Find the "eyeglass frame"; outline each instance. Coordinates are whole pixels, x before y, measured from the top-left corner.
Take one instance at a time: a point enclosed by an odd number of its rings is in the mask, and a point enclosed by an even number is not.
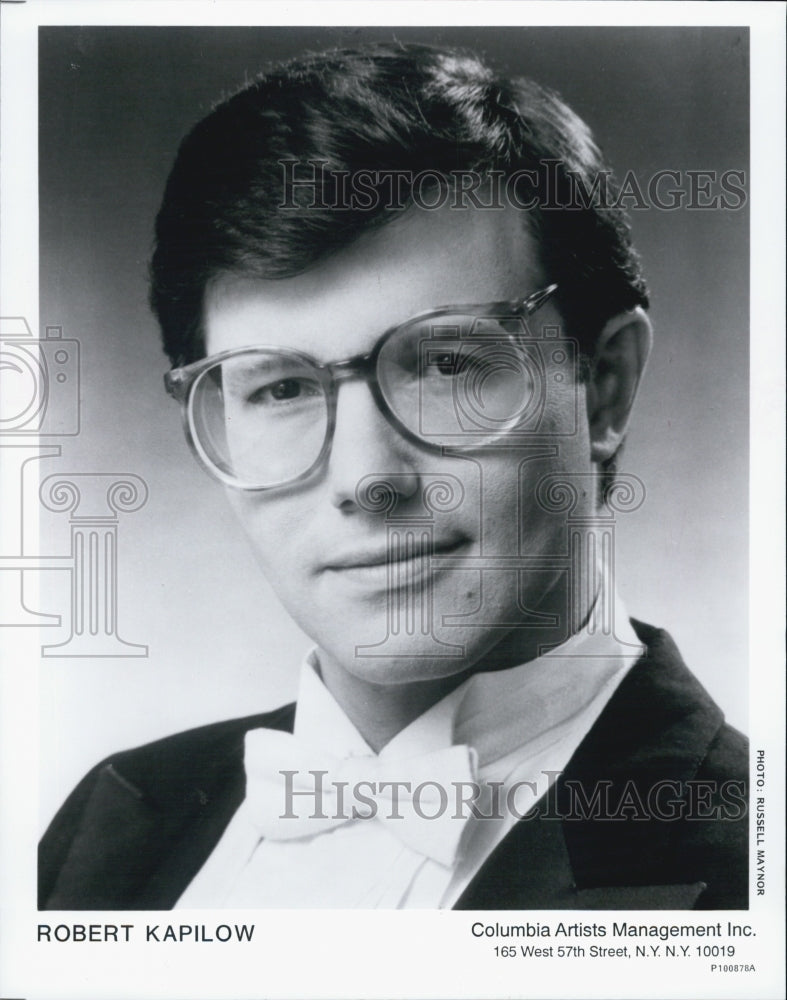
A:
[[[559,285],[553,283],[522,298],[495,301],[482,304],[454,304],[423,311],[387,329],[379,336],[370,352],[323,364],[304,352],[293,349],[268,345],[246,345],[210,355],[184,366],[174,368],[163,375],[166,392],[181,405],[181,417],[188,445],[200,464],[215,478],[227,486],[246,492],[265,492],[289,488],[309,478],[325,461],[332,447],[335,430],[339,383],[350,378],[361,378],[368,385],[377,408],[391,426],[407,440],[433,451],[442,451],[445,445],[433,443],[415,433],[403,423],[388,403],[380,386],[377,374],[377,360],[385,344],[401,329],[415,323],[452,314],[468,314],[480,319],[530,317],[555,295]],[[325,438],[320,452],[308,468],[296,477],[270,486],[247,485],[237,477],[233,478],[212,461],[201,447],[192,428],[192,388],[203,372],[231,358],[256,351],[277,354],[306,363],[315,371],[326,399],[326,425]],[[450,446],[455,450],[477,449],[480,444],[476,441],[463,445]]]

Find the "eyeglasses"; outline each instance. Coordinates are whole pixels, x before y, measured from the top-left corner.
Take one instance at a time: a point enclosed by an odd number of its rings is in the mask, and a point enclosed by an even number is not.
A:
[[[404,437],[429,448],[477,449],[517,429],[534,432],[543,410],[547,365],[561,369],[552,377],[560,382],[575,359],[571,342],[550,340],[550,358],[543,351],[546,342],[532,336],[525,319],[545,304],[558,288],[553,284],[522,299],[478,305],[452,305],[422,313],[384,332],[369,353],[324,365],[296,350],[263,346],[244,347],[222,352],[166,373],[165,389],[181,403],[186,436],[198,460],[222,483],[243,490],[265,490],[294,484],[310,476],[327,460],[335,428],[338,384],[343,380],[360,377],[368,384],[376,405],[390,424]]]

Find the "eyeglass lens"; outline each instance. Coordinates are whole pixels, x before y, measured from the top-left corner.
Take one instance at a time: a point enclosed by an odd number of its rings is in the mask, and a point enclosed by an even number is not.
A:
[[[460,447],[477,446],[526,421],[538,402],[537,387],[543,383],[538,353],[533,354],[521,340],[523,329],[519,320],[484,319],[458,314],[430,321],[416,322],[402,329],[384,344],[378,359],[377,372],[381,392],[397,419],[414,435],[432,444]]]
[[[317,461],[324,443],[328,426],[328,399],[315,368],[303,360],[276,353],[252,352],[224,360],[203,373],[194,385],[191,404],[192,423],[197,446],[222,472],[246,484],[261,486],[282,484],[297,478]]]

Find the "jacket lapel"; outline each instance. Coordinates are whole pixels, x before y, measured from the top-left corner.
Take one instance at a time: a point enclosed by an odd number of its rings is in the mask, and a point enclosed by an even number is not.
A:
[[[681,868],[680,859],[672,858],[669,847],[675,825],[652,815],[654,788],[667,781],[666,791],[685,796],[686,783],[694,776],[723,720],[720,711],[687,669],[668,635],[633,621],[640,639],[648,645],[648,652],[635,664],[570,760],[561,778],[538,805],[535,817],[520,821],[489,857],[458,902],[456,909],[646,909],[694,907],[706,885]]]
[[[560,821],[551,821],[545,817],[549,811],[549,800],[554,799],[554,789],[535,807],[536,817],[518,822],[488,858],[455,905],[458,910],[519,909],[561,909],[572,908],[575,900],[575,880]]]

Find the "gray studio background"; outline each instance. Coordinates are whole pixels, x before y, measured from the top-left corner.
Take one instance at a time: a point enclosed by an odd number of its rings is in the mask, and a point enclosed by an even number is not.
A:
[[[146,271],[154,217],[169,167],[183,134],[217,99],[252,78],[267,61],[329,46],[390,37],[474,46],[512,73],[525,73],[555,88],[591,125],[620,177],[629,169],[645,180],[657,170],[748,170],[748,75],[746,30],[733,28],[278,29],[128,28],[66,28],[40,30],[40,322],[80,341],[82,358],[81,433],[61,440],[62,457],[39,462],[39,473],[128,472],[142,476],[150,490],[147,506],[119,521],[118,631],[125,640],[148,645],[148,657],[41,660],[41,818],[43,824],[81,774],[106,753],[204,722],[264,710],[291,698],[306,640],[289,621],[260,575],[219,489],[192,461],[181,432],[177,407],[162,391],[166,364],[147,305]],[[747,730],[748,211],[649,211],[632,212],[635,238],[649,277],[656,342],[622,464],[646,484],[647,502],[636,514],[618,518],[618,582],[631,615],[670,629],[686,660],[737,726]],[[66,573],[44,573],[40,610],[70,616]],[[68,516],[47,514],[42,516],[41,552],[68,553]],[[67,625],[46,630],[45,642],[63,641]]]

